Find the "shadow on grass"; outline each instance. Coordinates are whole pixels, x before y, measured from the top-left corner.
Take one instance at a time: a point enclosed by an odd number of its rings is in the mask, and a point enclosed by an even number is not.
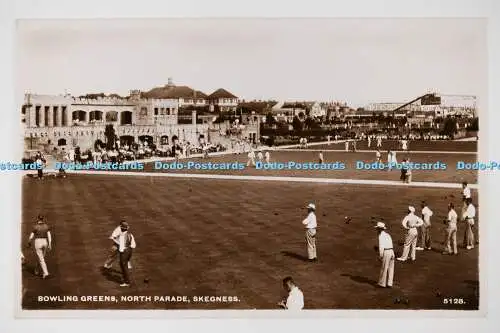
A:
[[[359,283],[366,284],[370,285],[374,287],[378,287],[377,281],[369,279],[365,277],[347,274],[341,274],[341,276],[349,277],[352,281]]]
[[[287,251],[281,251],[281,253],[285,256],[300,260],[306,262],[308,262],[309,261],[307,257],[293,252]]]
[[[40,276],[40,273],[37,268],[37,264],[33,264],[25,263],[22,265],[22,269],[23,273],[27,273],[34,276]]]
[[[101,267],[100,270],[101,270],[101,274],[109,281],[120,284],[121,282],[122,284],[122,276],[121,271],[112,268],[108,269]]]

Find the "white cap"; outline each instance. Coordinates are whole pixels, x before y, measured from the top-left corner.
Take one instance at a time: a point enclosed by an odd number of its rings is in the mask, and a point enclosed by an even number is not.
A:
[[[313,203],[309,203],[306,208],[315,210],[316,208],[314,204]]]
[[[415,212],[415,208],[413,206],[409,206],[408,209],[411,213],[414,213]]]
[[[385,223],[381,222],[377,222],[376,226],[375,227],[375,228],[382,229],[386,229]]]

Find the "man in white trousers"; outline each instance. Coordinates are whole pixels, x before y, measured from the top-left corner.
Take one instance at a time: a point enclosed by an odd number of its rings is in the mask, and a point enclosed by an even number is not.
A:
[[[256,165],[255,160],[256,156],[254,150],[252,149],[251,148],[247,155],[248,158],[246,166],[248,167],[250,166],[254,166]]]
[[[446,221],[445,219],[445,224],[447,224],[445,243],[445,249],[443,254],[454,255],[458,255],[457,246],[457,224],[458,216],[454,208],[454,204],[450,203],[448,206],[448,215]]]
[[[268,151],[266,151],[264,157],[265,155],[265,163],[270,163],[270,152]]]
[[[38,215],[37,222],[32,231],[29,237],[28,246],[31,246],[32,241],[34,240],[34,247],[36,255],[38,259],[38,265],[42,271],[42,278],[46,279],[49,275],[47,265],[45,259],[46,252],[51,250],[52,244],[52,237],[49,226],[45,223],[43,215]],[[38,268],[35,271],[37,274]]]
[[[257,161],[259,162],[263,162],[264,158],[264,156],[262,152],[263,151],[259,151],[257,155]]]
[[[415,208],[412,206],[408,206],[408,213],[405,217],[402,222],[402,226],[407,230],[407,234],[405,239],[403,252],[401,256],[397,260],[405,262],[408,258],[408,254],[409,255],[411,251],[411,260],[415,262],[416,256],[416,247],[418,235],[418,228],[422,226],[424,222],[421,218],[415,215]]]
[[[317,221],[315,213],[316,208],[314,204],[310,203],[307,207],[308,213],[307,217],[301,222],[306,228],[306,242],[307,246],[308,258],[310,262],[317,262],[316,235]]]
[[[391,236],[385,231],[387,226],[382,222],[377,222],[375,227],[378,233],[378,242],[379,258],[382,263],[380,272],[379,277],[378,286],[385,288],[391,288],[393,284],[394,272],[394,268],[395,256],[393,248],[393,244]]]
[[[472,198],[467,198],[465,202],[466,204],[466,208],[462,215],[462,219],[465,223],[465,227],[466,229],[464,235],[464,247],[468,250],[473,249],[475,244],[474,240],[474,236],[473,229],[475,223],[474,219],[476,216],[476,210],[472,202]]]

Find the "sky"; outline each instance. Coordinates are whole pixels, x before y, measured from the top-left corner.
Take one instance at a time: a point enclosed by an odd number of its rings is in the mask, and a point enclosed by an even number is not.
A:
[[[170,77],[176,85],[186,85],[209,94],[219,88],[223,88],[246,100],[254,99],[344,101],[356,108],[374,102],[406,102],[431,90],[444,94],[479,96],[479,107],[487,97],[487,50],[486,21],[479,19],[398,19],[194,19],[134,20],[21,20],[17,22],[16,73],[18,98],[22,99],[24,92],[43,94],[61,94],[66,91],[74,95],[103,92],[127,95],[131,89],[147,90],[166,84]]]

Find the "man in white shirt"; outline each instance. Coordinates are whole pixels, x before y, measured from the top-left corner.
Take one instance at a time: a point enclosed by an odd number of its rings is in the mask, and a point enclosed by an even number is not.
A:
[[[408,142],[407,140],[403,140],[401,141],[402,149],[403,151],[407,151],[408,149]]]
[[[345,151],[348,152],[349,150],[349,142],[347,139],[345,142]]]
[[[464,181],[462,184],[462,192],[463,200],[466,201],[466,200],[471,198],[471,192],[470,187],[469,187],[467,182]]]
[[[382,138],[383,137],[379,136],[377,138],[377,148],[381,148],[382,146]]]
[[[136,243],[133,234],[129,230],[129,226],[127,222],[123,221],[120,226],[121,232],[119,239],[118,248],[120,265],[123,276],[123,282],[119,286],[126,287],[130,286],[129,269],[128,264],[131,258],[133,249],[137,248],[136,247]]]
[[[284,289],[288,292],[288,297],[284,300],[277,304],[287,310],[302,310],[304,307],[304,297],[302,292],[296,285],[292,278],[293,277],[286,277],[283,281],[283,285]]]
[[[105,270],[106,269],[110,269],[111,268],[114,261],[118,258],[119,254],[120,237],[123,233],[122,229],[122,225],[124,227],[126,223],[123,219],[118,227],[116,227],[109,238],[113,243],[111,249],[111,251],[104,265]],[[132,267],[131,263],[129,261],[128,266],[130,270]]]
[[[316,208],[314,204],[310,203],[307,207],[308,213],[307,217],[301,222],[306,228],[306,240],[308,256],[309,261],[313,262],[317,261],[316,237],[317,220],[315,213]]]
[[[396,260],[402,261],[406,261],[411,250],[411,260],[415,262],[416,256],[416,247],[418,235],[418,228],[423,225],[423,220],[419,217],[415,215],[415,208],[412,206],[408,206],[408,213],[405,217],[402,222],[402,226],[407,230],[407,235],[405,239],[403,252],[401,256]]]
[[[476,209],[472,203],[472,199],[468,198],[466,201],[467,208],[465,210],[462,215],[462,219],[466,225],[466,230],[464,234],[464,246],[469,250],[474,248],[474,237],[473,228],[475,223],[474,219],[476,216]]]
[[[465,180],[462,184],[462,200],[463,198],[462,214],[463,214],[467,208],[467,199],[471,199],[471,192],[470,187],[469,187],[467,182]]]
[[[442,254],[452,254],[457,255],[457,240],[456,236],[457,232],[457,222],[458,216],[454,208],[453,202],[448,205],[448,215],[445,221],[447,225],[446,233],[445,250]],[[452,243],[453,245],[453,252],[452,249]]]
[[[367,139],[367,143],[369,149],[371,146],[371,136],[368,136]]]
[[[257,155],[257,159],[259,162],[263,162],[264,157],[262,151],[259,151]]]
[[[378,286],[385,288],[391,288],[393,284],[394,270],[394,265],[395,255],[393,249],[393,244],[391,236],[385,231],[387,226],[382,222],[377,222],[376,227],[378,234],[378,241],[379,259],[381,260],[382,264],[379,276]]]
[[[255,153],[252,148],[248,153],[248,160],[246,165],[247,167],[250,166],[255,166]]]
[[[264,157],[265,155],[265,163],[270,163],[270,152],[268,151],[266,151]]]
[[[321,150],[319,153],[319,163],[321,164],[325,163],[324,162],[323,152]]]
[[[422,210],[421,215],[422,213],[423,224],[421,228],[420,227],[421,233],[420,231],[421,241],[421,246],[416,248],[416,250],[431,250],[431,236],[430,232],[431,228],[431,219],[430,219],[433,214],[432,210],[430,209],[425,201],[423,201],[422,204]]]
[[[41,180],[43,179],[43,169],[45,166],[45,162],[43,157],[41,153],[39,151],[35,159],[35,163],[37,164],[37,169],[38,179]]]

